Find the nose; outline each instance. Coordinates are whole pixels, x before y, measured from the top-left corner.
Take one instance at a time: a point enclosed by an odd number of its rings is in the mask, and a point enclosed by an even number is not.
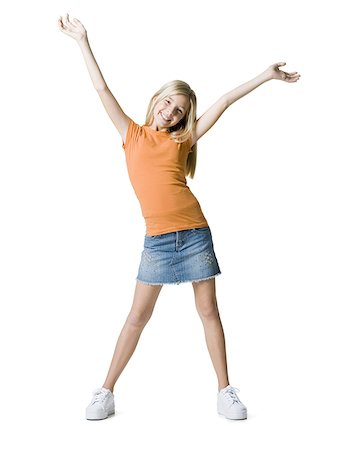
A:
[[[174,107],[172,107],[168,106],[165,110],[165,113],[168,118],[171,118],[172,116]]]

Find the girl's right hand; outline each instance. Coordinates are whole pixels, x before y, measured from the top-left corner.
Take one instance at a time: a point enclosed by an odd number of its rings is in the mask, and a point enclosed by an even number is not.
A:
[[[69,15],[68,12],[64,19],[60,15],[60,17],[58,21],[59,29],[65,33],[66,34],[73,38],[78,42],[87,37],[87,31],[79,20],[75,18],[73,19],[75,23],[72,23],[69,19]]]

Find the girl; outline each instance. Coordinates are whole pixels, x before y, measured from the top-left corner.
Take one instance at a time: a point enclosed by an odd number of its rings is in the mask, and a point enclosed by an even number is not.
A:
[[[133,304],[120,334],[106,379],[102,386],[94,391],[92,400],[86,409],[86,418],[93,420],[106,418],[115,412],[114,386],[133,353],[141,334],[151,315],[163,284],[191,282],[194,290],[196,307],[203,324],[207,346],[218,379],[217,412],[229,419],[247,419],[247,410],[236,394],[239,390],[229,384],[224,335],[216,298],[215,277],[221,273],[214,250],[211,231],[198,201],[186,184],[186,176],[194,177],[196,163],[197,142],[214,124],[230,105],[268,80],[277,79],[292,83],[297,81],[300,76],[297,72],[287,73],[279,69],[286,62],[274,63],[258,76],[224,95],[196,121],[196,95],[188,84],[179,80],[168,82],[153,95],[148,107],[145,124],[140,126],[125,114],[106,84],[90,48],[86,30],[80,21],[75,18],[70,22],[68,13],[64,18],[60,17],[58,23],[60,30],[77,41],[79,45],[95,88],[109,116],[121,136],[130,180],[140,203],[146,226],[146,233],[136,283]]]

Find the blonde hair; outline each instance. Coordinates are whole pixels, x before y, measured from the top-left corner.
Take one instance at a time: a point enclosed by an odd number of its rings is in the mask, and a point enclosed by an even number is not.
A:
[[[174,80],[166,83],[153,95],[149,103],[146,115],[145,125],[149,126],[152,124],[154,117],[154,107],[167,96],[178,94],[186,95],[189,99],[189,106],[187,111],[183,118],[174,126],[169,128],[170,138],[178,143],[182,143],[188,140],[192,135],[192,131],[195,125],[196,119],[196,113],[197,101],[195,93],[186,82],[179,80]],[[195,173],[197,158],[197,144],[195,143],[190,150],[186,163],[185,171],[185,175],[193,178]]]

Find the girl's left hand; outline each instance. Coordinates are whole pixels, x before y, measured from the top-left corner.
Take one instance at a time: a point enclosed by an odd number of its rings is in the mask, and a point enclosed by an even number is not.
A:
[[[301,75],[296,72],[292,72],[290,73],[279,70],[279,66],[282,66],[286,64],[286,62],[280,62],[272,65],[268,67],[265,72],[267,73],[270,79],[276,79],[288,82],[294,82],[298,81],[298,80]]]

